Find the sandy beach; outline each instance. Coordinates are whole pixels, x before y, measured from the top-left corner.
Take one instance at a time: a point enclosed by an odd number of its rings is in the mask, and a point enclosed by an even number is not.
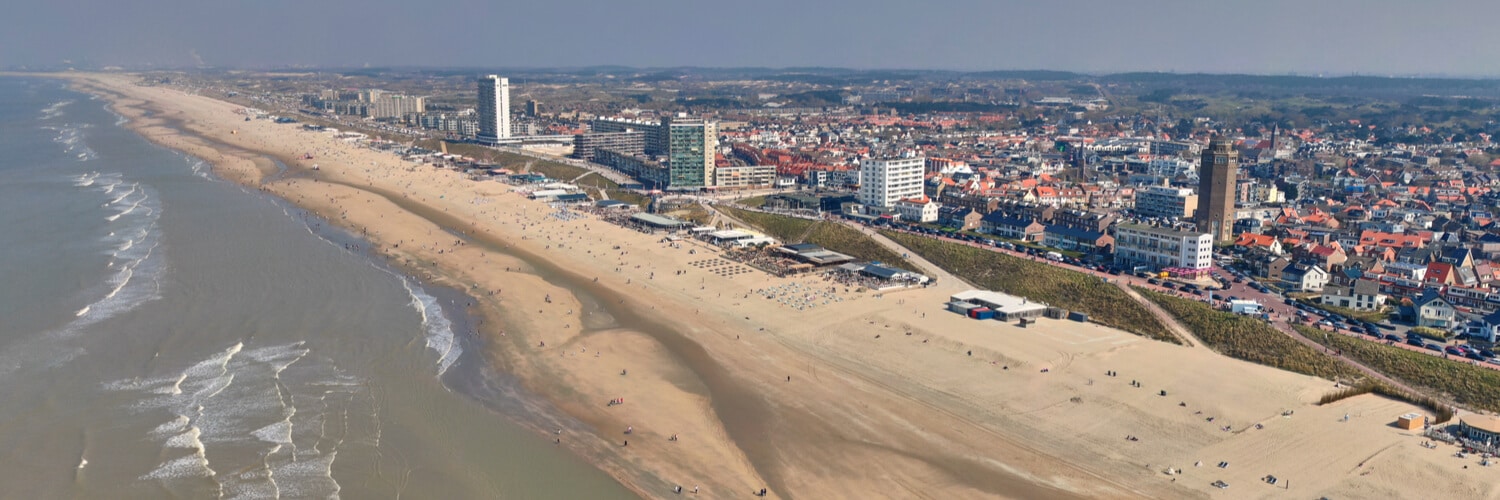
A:
[[[1321,407],[1316,402],[1334,383],[1222,357],[1207,349],[1164,344],[1096,325],[1045,319],[1030,327],[969,319],[944,311],[947,296],[968,288],[957,282],[885,294],[848,290],[814,276],[780,279],[744,266],[735,274],[714,248],[694,242],[673,243],[588,216],[567,218],[495,181],[472,181],[459,173],[416,164],[294,125],[244,119],[240,106],[168,87],[138,86],[130,75],[69,75],[82,89],[106,97],[135,130],[157,143],[212,162],[219,177],[279,196],[360,234],[381,254],[413,275],[470,292],[486,358],[593,431],[561,434],[537,427],[537,440],[558,440],[645,497],[671,497],[677,484],[706,498],[742,498],[764,487],[777,498],[1345,498],[1500,498],[1500,472],[1453,456],[1453,447],[1423,448],[1425,437],[1390,426],[1398,415],[1422,410],[1404,403],[1364,395]]]

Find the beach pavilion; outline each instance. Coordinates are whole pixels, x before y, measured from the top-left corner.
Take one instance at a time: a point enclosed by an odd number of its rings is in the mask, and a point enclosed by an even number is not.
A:
[[[995,319],[1006,321],[1037,318],[1045,313],[1049,307],[1044,303],[1035,302],[1028,299],[993,291],[981,290],[969,290],[952,295],[949,301],[974,304],[991,309],[995,314]]]

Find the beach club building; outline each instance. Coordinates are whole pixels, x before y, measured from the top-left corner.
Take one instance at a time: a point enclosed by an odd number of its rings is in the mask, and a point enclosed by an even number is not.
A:
[[[717,246],[726,247],[745,247],[759,245],[776,245],[776,240],[767,236],[742,230],[729,229],[704,233],[699,236]]]
[[[953,309],[953,304],[971,304],[988,308],[994,312],[994,319],[1005,321],[1038,318],[1047,312],[1048,306],[1043,303],[1031,301],[1025,298],[987,290],[970,290],[955,294],[950,297],[950,309]]]
[[[1468,439],[1490,446],[1500,445],[1500,417],[1472,414],[1460,417],[1460,435]]]
[[[777,252],[804,263],[819,267],[841,264],[854,261],[852,256],[829,250],[817,245],[805,243],[780,246],[776,250]]]
[[[651,229],[664,229],[670,231],[674,231],[691,226],[692,224],[688,222],[669,217],[646,213],[637,213],[631,215],[630,219],[632,223]]]

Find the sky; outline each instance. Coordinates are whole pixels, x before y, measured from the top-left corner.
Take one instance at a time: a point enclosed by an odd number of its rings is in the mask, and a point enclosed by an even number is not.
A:
[[[705,0],[55,0],[8,6],[0,20],[0,67],[57,65],[146,67],[206,65],[235,68],[402,66],[493,68],[575,67],[601,65],[648,67],[827,67],[974,70],[1043,69],[1097,73],[1147,71],[1272,74],[1500,76],[1500,30],[1490,25],[1500,12],[1500,3],[1492,0],[988,0],[765,0],[732,2]]]

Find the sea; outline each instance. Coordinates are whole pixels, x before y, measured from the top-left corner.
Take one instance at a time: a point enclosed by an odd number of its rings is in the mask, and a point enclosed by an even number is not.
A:
[[[216,178],[202,160],[154,145],[134,133],[99,100],[48,79],[0,78],[0,428],[0,498],[635,498],[630,491],[538,429],[581,429],[485,360],[462,294],[422,283],[370,254],[360,239],[269,195]]]

